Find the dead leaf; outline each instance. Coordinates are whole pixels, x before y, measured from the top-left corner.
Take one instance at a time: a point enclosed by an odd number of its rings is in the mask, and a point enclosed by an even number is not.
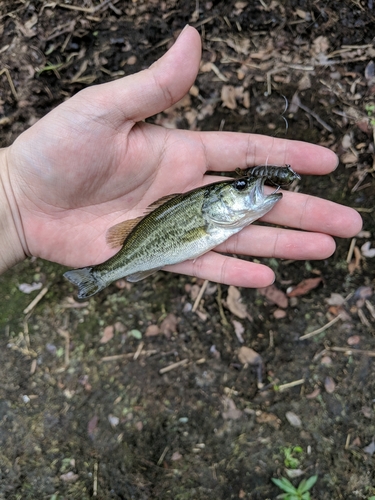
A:
[[[293,479],[294,478],[299,477],[304,474],[306,472],[301,469],[286,469],[286,474],[287,472],[288,477]]]
[[[111,340],[113,338],[114,334],[114,326],[112,325],[107,325],[109,326],[105,327],[103,334],[99,342],[102,344],[104,344]]]
[[[126,330],[125,326],[119,321],[117,321],[114,325],[115,332],[118,333],[124,333]]]
[[[223,396],[223,400],[225,407],[225,411],[222,412],[222,415],[223,419],[228,420],[237,420],[241,417],[243,413],[241,410],[237,409],[233,399],[230,398],[226,396]]]
[[[328,38],[324,36],[319,36],[313,41],[312,45],[312,49],[314,53],[318,55],[322,53],[325,54],[328,50],[330,46]]]
[[[66,297],[61,304],[63,308],[75,308],[79,309],[80,308],[84,308],[88,306],[89,304],[89,302],[79,302],[75,301],[72,297]]]
[[[311,88],[311,81],[310,76],[306,74],[306,75],[303,76],[298,83],[298,89],[301,90],[306,90],[310,88]]]
[[[244,346],[243,346],[239,349],[238,356],[239,362],[245,365],[258,365],[262,363],[262,359],[260,355],[254,350],[251,348]]]
[[[322,282],[322,278],[320,277],[316,277],[318,278],[309,278],[302,281],[297,285],[289,291],[287,292],[287,296],[290,297],[295,297],[307,294],[310,291],[315,288]]]
[[[98,430],[98,428],[97,426],[99,421],[99,417],[96,415],[94,415],[90,420],[88,423],[88,434],[91,439],[93,439],[95,436]]]
[[[331,296],[325,300],[326,303],[331,306],[341,306],[345,302],[345,298],[340,294],[336,293],[331,293]]]
[[[375,443],[374,438],[369,445],[368,445],[364,448],[363,449],[364,452],[372,456],[375,452]]]
[[[160,326],[160,330],[168,339],[173,334],[177,332],[177,318],[174,314],[170,313],[166,317],[162,322]]]
[[[78,480],[79,476],[78,474],[74,474],[71,470],[70,472],[60,475],[60,478],[62,481],[72,483]]]
[[[181,453],[177,451],[176,451],[172,454],[171,459],[171,461],[177,461],[181,459],[182,457]]]
[[[145,337],[149,337],[156,336],[160,333],[160,329],[157,325],[153,324],[148,326],[145,333]]]
[[[273,304],[275,304],[279,307],[284,309],[288,307],[288,299],[284,292],[283,292],[277,288],[274,284],[264,288],[258,289],[258,293],[263,296],[270,302]]]
[[[343,164],[347,165],[348,164],[357,163],[359,157],[350,151],[347,151],[340,156],[340,160]]]
[[[245,329],[243,325],[238,321],[233,319],[232,322],[232,323],[234,327],[235,333],[239,342],[243,343],[244,341],[242,334],[244,333]]]
[[[324,382],[324,385],[327,393],[332,393],[334,392],[336,388],[336,384],[332,378],[333,377],[327,376]]]
[[[232,110],[236,109],[237,105],[236,98],[236,91],[233,85],[223,85],[222,89],[221,90],[221,98],[224,106]]]
[[[352,335],[354,336],[350,336],[347,340],[348,345],[352,346],[353,345],[358,345],[360,342],[360,336],[358,335]]]
[[[311,393],[306,395],[306,398],[309,399],[314,399],[319,395],[321,391],[318,387],[314,389]]]
[[[281,424],[281,420],[275,415],[271,413],[260,412],[259,415],[257,411],[256,417],[256,421],[261,424],[262,423],[270,424],[270,425],[276,429],[279,429]]]
[[[22,293],[29,294],[33,292],[33,291],[40,290],[42,287],[43,286],[41,282],[37,283],[33,282],[32,284],[23,283],[17,286]]]
[[[331,365],[333,362],[331,357],[329,356],[323,356],[321,360],[321,364],[324,365]]]
[[[375,257],[375,248],[371,248],[371,242],[368,241],[361,246],[361,251],[362,255],[368,258],[371,258]]]
[[[285,310],[281,309],[276,309],[273,313],[274,318],[277,319],[282,319],[286,317],[287,316],[287,312]]]
[[[295,412],[289,411],[285,413],[285,416],[289,423],[294,427],[300,427],[302,426],[302,422],[299,416],[294,413]]]
[[[371,407],[365,406],[363,406],[361,410],[363,415],[367,418],[371,419],[373,415],[373,411]]]
[[[360,269],[361,268],[360,264],[362,257],[361,253],[358,247],[356,245],[354,248],[354,257],[348,265],[348,270],[350,275],[352,275],[355,271]]]
[[[249,317],[247,310],[246,305],[242,303],[241,294],[238,288],[231,285],[228,289],[228,293],[226,303],[227,308],[235,315],[240,318],[244,319]]]

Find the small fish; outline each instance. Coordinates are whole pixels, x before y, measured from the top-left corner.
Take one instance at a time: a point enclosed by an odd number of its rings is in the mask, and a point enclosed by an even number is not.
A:
[[[241,177],[245,176],[252,178],[262,177],[266,177],[266,181],[275,186],[287,186],[291,184],[294,180],[299,180],[301,179],[300,175],[293,170],[290,165],[286,164],[284,166],[270,165],[261,165],[243,170],[237,168],[236,173]]]
[[[267,213],[281,198],[283,194],[276,192],[267,196],[263,190],[266,177],[253,178],[246,177],[238,179],[222,181],[201,187],[186,193],[167,196],[155,202],[149,207],[147,215],[133,220],[122,222],[110,228],[107,234],[107,243],[114,248],[122,246],[119,252],[102,264],[69,271],[63,275],[78,287],[78,298],[82,299],[92,296],[113,282],[124,277],[131,282],[136,282],[167,266],[201,256]]]

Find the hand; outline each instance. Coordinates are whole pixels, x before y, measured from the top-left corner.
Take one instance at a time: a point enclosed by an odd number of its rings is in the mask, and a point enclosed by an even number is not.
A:
[[[188,26],[164,56],[147,70],[112,82],[87,88],[59,106],[21,135],[5,152],[5,167],[0,171],[18,237],[18,244],[25,254],[37,256],[73,267],[81,267],[103,262],[116,252],[106,245],[105,234],[108,228],[120,221],[138,216],[144,208],[163,195],[185,191],[216,180],[207,171],[226,171],[267,163],[280,165],[288,163],[301,174],[327,174],[336,168],[337,158],[331,151],[321,147],[299,142],[248,134],[219,132],[202,132],[166,129],[141,121],[165,109],[183,97],[193,83],[199,67],[201,46],[198,31]],[[361,229],[361,219],[354,210],[321,199],[286,191],[284,198],[264,219],[275,224],[304,230],[308,232],[258,226],[250,226],[218,248],[195,260],[172,266],[167,269],[224,283],[252,287],[266,286],[274,280],[273,272],[265,266],[222,255],[221,252],[294,259],[320,259],[328,257],[336,249],[332,236],[351,237]]]

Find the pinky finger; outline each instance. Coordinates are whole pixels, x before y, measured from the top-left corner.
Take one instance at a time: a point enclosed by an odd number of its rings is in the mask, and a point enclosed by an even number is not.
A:
[[[223,255],[213,251],[211,251],[194,260],[190,260],[170,266],[166,266],[163,270],[192,276],[223,284],[253,288],[260,288],[268,286],[274,282],[275,276],[272,270],[268,267],[264,265],[246,261],[233,257]]]

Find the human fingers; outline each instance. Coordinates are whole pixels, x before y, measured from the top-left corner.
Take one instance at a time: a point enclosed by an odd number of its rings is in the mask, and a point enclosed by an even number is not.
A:
[[[267,266],[250,262],[232,257],[223,255],[213,251],[211,251],[196,259],[165,267],[164,270],[192,276],[223,284],[253,288],[260,288],[268,286],[274,282],[275,276],[272,270]]]
[[[333,254],[336,247],[334,239],[330,235],[313,232],[305,232],[280,228],[255,225],[251,225],[241,231],[227,240],[227,241],[215,248],[218,252],[259,257],[275,258],[299,260],[318,260],[327,258]]]
[[[186,94],[193,83],[198,72],[201,54],[201,43],[199,34],[194,28],[187,26],[181,33],[173,46],[157,61],[147,69],[114,81],[97,86],[87,88],[83,92],[92,100],[92,94],[95,93],[97,106],[102,106],[106,121],[110,121],[114,128],[119,127],[128,120],[137,122],[164,110],[179,100]]]
[[[354,209],[326,200],[316,197],[304,194],[292,192],[285,192],[282,200],[267,214],[261,220],[275,224],[314,232],[323,233],[338,237],[346,238],[354,236],[361,230],[362,224],[362,218]]]
[[[338,161],[336,154],[324,147],[300,141],[295,141],[254,134],[226,132],[191,132],[197,135],[197,141],[201,142],[205,150],[207,170],[218,171],[228,171],[238,168],[243,168],[265,164],[276,165],[290,164],[293,169],[303,174],[312,174],[319,175],[329,173],[337,167]]]

